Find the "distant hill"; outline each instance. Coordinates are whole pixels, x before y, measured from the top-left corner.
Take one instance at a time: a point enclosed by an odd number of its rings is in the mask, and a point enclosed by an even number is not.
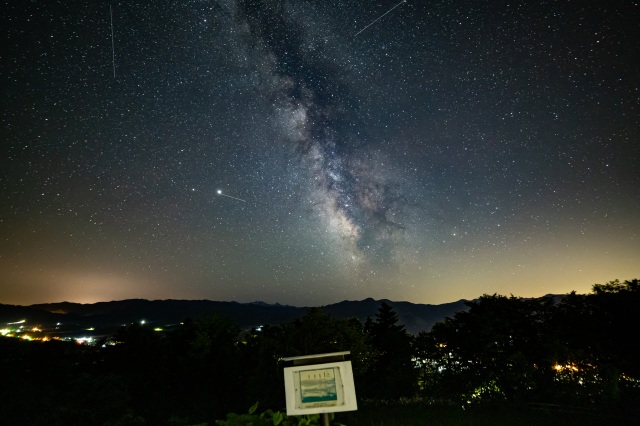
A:
[[[22,306],[0,304],[0,323],[14,322],[26,318],[29,322],[50,323],[62,322],[66,324],[114,326],[144,320],[150,323],[167,325],[178,322],[188,317],[195,318],[215,312],[230,318],[241,327],[246,328],[266,324],[277,324],[292,321],[305,315],[309,308],[259,302],[249,303],[223,302],[204,300],[158,300],[131,299],[127,300],[84,304],[67,302],[38,304]],[[421,331],[428,331],[435,323],[466,309],[465,300],[437,305],[418,304],[383,300],[393,308],[409,333],[416,334]],[[326,313],[340,319],[356,318],[363,322],[369,317],[374,318],[382,301],[369,298],[361,301],[344,301],[322,307]]]
[[[0,304],[0,326],[3,326],[8,323],[20,321],[25,319],[32,323],[54,324],[58,322],[65,321],[77,322],[77,319],[72,315],[67,315],[55,313],[49,311],[28,306],[10,305]]]
[[[376,300],[369,298],[361,301],[344,301],[334,304],[324,306],[324,311],[329,314],[337,318],[349,318],[354,317],[364,322],[369,317],[374,319],[379,307],[382,302],[385,302],[392,307],[398,316],[399,320],[405,327],[409,333],[416,334],[422,331],[429,331],[435,323],[443,320],[447,317],[452,317],[455,313],[468,310],[465,299],[455,302],[437,305],[423,304],[416,304],[408,302],[398,302],[385,299],[381,300]]]
[[[250,303],[223,302],[204,300],[161,300],[129,299],[120,301],[102,302],[91,304],[80,304],[67,302],[31,305],[29,308],[60,314],[65,314],[86,323],[107,325],[124,324],[144,320],[149,323],[160,324],[174,324],[187,318],[195,318],[212,313],[216,313],[228,317],[241,327],[249,327],[267,323],[277,324],[289,321],[302,316],[306,313],[306,308],[278,305],[273,305]]]

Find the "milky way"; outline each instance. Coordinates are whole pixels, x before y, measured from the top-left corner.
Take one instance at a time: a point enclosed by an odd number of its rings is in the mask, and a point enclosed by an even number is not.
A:
[[[258,89],[266,91],[273,101],[279,123],[299,154],[302,162],[308,167],[315,190],[309,199],[322,223],[346,243],[354,259],[379,256],[387,257],[393,252],[394,244],[401,237],[405,227],[402,222],[407,200],[394,182],[376,171],[376,165],[365,140],[355,129],[361,128],[363,119],[358,114],[357,102],[350,96],[348,84],[340,80],[345,71],[337,64],[331,63],[322,56],[322,47],[305,48],[309,41],[304,28],[289,16],[283,2],[245,1],[240,4],[238,19],[248,27],[248,42],[260,57],[259,62],[269,64],[262,69],[264,85]]]

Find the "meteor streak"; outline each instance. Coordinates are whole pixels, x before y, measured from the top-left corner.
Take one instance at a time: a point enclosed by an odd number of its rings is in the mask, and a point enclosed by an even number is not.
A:
[[[217,194],[220,195],[237,200],[242,202],[246,202],[246,200],[235,197],[229,195],[223,194],[222,190],[217,190]]]
[[[114,42],[113,23],[113,19],[112,8],[110,4],[110,10],[111,30],[112,51],[113,76],[114,78],[116,77],[115,58],[115,47]]]
[[[386,12],[370,23],[354,35],[354,38],[364,31],[379,20],[385,16],[403,3],[404,3],[408,0],[402,0],[397,4]]]

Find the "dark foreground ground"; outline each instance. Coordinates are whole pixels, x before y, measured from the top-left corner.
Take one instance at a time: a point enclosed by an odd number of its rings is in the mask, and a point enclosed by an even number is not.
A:
[[[341,413],[336,416],[336,421],[352,426],[447,426],[460,425],[469,426],[488,425],[494,426],[561,425],[640,425],[640,411],[637,407],[627,407],[624,411],[620,409],[596,410],[578,408],[549,406],[545,407],[539,407],[508,405],[472,408],[464,410],[458,407],[440,406],[407,405],[397,406],[368,405],[361,404],[357,412]]]
[[[334,424],[342,424],[348,426],[517,426],[557,426],[640,425],[640,404],[616,409],[597,409],[553,406],[541,407],[506,405],[475,407],[464,409],[453,406],[441,406],[414,404],[393,405],[360,403],[358,411],[353,412],[337,413]],[[157,423],[149,422],[135,416],[115,421],[102,422],[95,419],[88,423],[83,421],[67,423],[57,421],[49,422],[45,414],[25,417],[28,421],[15,416],[9,418],[0,410],[0,426],[20,426],[24,425],[41,426],[75,425],[132,426],[164,425],[169,426],[215,426],[215,422],[193,423],[186,419],[173,418],[166,422]],[[33,407],[36,412],[39,408]],[[34,419],[38,419],[34,424]]]

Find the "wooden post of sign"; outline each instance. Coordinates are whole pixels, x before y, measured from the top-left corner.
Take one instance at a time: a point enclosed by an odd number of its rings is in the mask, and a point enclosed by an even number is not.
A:
[[[328,413],[321,413],[321,418],[322,426],[330,426],[329,415]]]

